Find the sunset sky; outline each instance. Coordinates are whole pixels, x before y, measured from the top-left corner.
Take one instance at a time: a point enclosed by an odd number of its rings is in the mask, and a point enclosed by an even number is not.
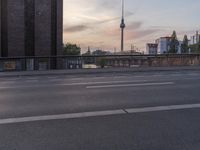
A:
[[[194,34],[196,30],[200,30],[200,23],[199,14],[200,0],[166,0],[168,1],[160,0],[125,0],[126,5],[125,12],[126,16],[125,20],[126,24],[125,35],[125,48],[128,50],[131,46],[132,43],[143,51],[147,42],[152,42],[161,36],[167,36],[171,35],[173,30],[176,30],[178,35],[179,39],[182,40],[184,34],[188,34],[188,36]],[[75,43],[81,46],[83,51],[85,51],[89,45],[93,49],[114,50],[115,47],[119,52],[120,44],[120,30],[121,4],[121,0],[64,0],[64,42],[67,43],[68,42]]]

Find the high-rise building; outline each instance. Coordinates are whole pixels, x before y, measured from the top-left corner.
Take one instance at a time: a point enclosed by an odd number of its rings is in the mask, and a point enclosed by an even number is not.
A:
[[[54,56],[62,54],[63,32],[63,0],[0,0],[0,57],[7,57],[30,56]]]

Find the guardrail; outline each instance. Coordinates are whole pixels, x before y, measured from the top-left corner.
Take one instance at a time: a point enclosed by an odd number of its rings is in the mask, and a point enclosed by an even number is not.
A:
[[[152,67],[159,66],[159,67],[166,66],[181,66],[200,65],[200,54],[167,54],[163,55],[112,55],[94,56],[88,55],[90,56],[54,56],[32,57],[0,57],[0,70],[1,72],[6,71],[23,71],[40,70],[63,69],[73,69],[94,68],[125,67],[138,67],[145,66],[149,67],[154,66]]]

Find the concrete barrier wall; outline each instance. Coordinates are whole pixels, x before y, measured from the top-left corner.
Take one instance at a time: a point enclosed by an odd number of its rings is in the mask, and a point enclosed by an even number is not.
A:
[[[106,64],[107,66],[118,67],[131,67],[140,66],[157,67],[174,66],[196,66],[200,65],[200,56],[198,55],[184,55],[186,56],[180,55],[176,55],[172,56],[150,56],[132,57],[112,58],[105,58],[107,63]]]
[[[30,58],[26,57],[18,58],[0,58],[0,71],[15,71],[36,70],[42,70],[63,69],[76,69],[85,68],[82,66],[89,65],[93,65],[97,67],[95,68],[102,68],[106,67],[110,68],[119,67],[129,68],[140,67],[161,67],[182,66],[200,66],[200,55],[198,54],[196,55],[158,55],[154,56],[146,55],[131,56],[133,55],[122,56],[118,56],[114,55],[110,56],[70,56],[48,57],[36,57]],[[56,67],[54,62],[58,62],[57,63]]]

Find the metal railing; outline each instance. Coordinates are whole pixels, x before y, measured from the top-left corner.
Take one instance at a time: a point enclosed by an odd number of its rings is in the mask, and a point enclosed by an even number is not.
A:
[[[147,67],[156,66],[181,66],[196,65],[200,65],[200,54],[165,54],[163,55],[114,55],[92,56],[93,55],[85,56],[53,56],[31,57],[8,57],[6,58],[0,57],[0,70],[1,72],[6,71],[24,71],[41,70],[64,69],[79,69],[90,68],[121,67],[134,67],[149,66]]]

